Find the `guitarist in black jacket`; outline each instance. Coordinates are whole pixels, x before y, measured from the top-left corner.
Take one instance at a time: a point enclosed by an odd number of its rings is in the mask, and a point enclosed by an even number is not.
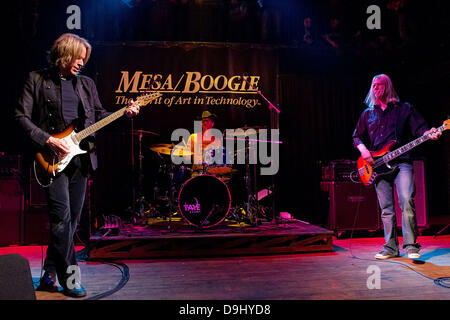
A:
[[[62,131],[75,120],[77,119],[78,129],[82,129],[109,115],[100,102],[94,81],[88,77],[78,74],[89,59],[91,51],[91,46],[86,40],[74,34],[67,33],[62,35],[54,42],[49,55],[49,62],[53,65],[49,69],[31,72],[26,80],[15,110],[15,118],[19,125],[35,147],[42,148],[48,148],[62,160],[70,151],[66,142],[52,135]],[[85,154],[75,156],[64,170],[56,175],[50,185],[45,189],[48,203],[50,228],[50,239],[44,264],[45,273],[41,279],[38,290],[54,292],[58,291],[56,284],[56,276],[63,289],[63,294],[74,297],[86,297],[86,291],[81,285],[75,255],[73,238],[82,209],[85,196],[88,169],[97,169],[97,157],[92,151],[89,155]],[[127,117],[136,116],[139,112],[139,106],[132,102],[126,110]]]
[[[442,132],[436,132],[435,128],[428,129],[428,125],[419,113],[409,104],[400,102],[390,78],[383,73],[374,77],[365,102],[368,107],[362,114],[353,133],[353,144],[360,152],[363,159],[372,165],[374,161],[371,151],[380,150],[390,142],[395,141],[400,145],[404,144],[406,136],[411,135],[418,137],[429,134],[431,139],[437,140]],[[403,249],[407,252],[409,258],[420,259],[420,245],[417,241],[417,225],[414,199],[415,191],[413,167],[409,152],[395,159],[396,170],[392,174],[385,175],[375,181],[375,186],[381,210],[381,216],[383,224],[386,242],[382,251],[375,255],[375,259],[386,259],[399,256],[399,246],[396,228],[397,224],[394,206],[393,188],[396,184],[399,205],[402,210]]]

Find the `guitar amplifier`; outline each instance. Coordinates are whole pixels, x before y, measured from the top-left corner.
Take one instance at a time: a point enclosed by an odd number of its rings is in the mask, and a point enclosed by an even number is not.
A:
[[[22,244],[23,238],[23,210],[24,206],[23,201],[23,190],[21,180],[17,177],[6,177],[0,176],[0,245],[17,245]]]
[[[322,181],[352,181],[352,179],[355,181],[360,181],[357,172],[357,162],[350,160],[336,160],[334,161],[329,161],[326,165],[322,166]]]
[[[23,242],[27,245],[44,245],[48,244],[49,240],[50,225],[48,217],[48,208],[46,200],[45,190],[33,179],[30,179],[29,189],[28,194],[27,205],[24,211],[24,230]],[[93,203],[92,195],[93,183],[93,179],[88,179],[84,204],[83,209],[78,226],[77,236],[75,237],[75,241],[81,240],[82,242],[87,243],[90,237],[92,228],[91,225],[91,220],[92,216],[91,211]]]
[[[22,167],[21,162],[21,156],[19,155],[8,155],[4,152],[0,152],[0,176],[5,177],[19,176],[22,172],[21,167]]]
[[[321,181],[321,191],[328,192],[329,204],[328,229],[336,231],[359,230],[378,230],[380,226],[377,195],[374,188],[368,188],[361,184],[345,181]]]

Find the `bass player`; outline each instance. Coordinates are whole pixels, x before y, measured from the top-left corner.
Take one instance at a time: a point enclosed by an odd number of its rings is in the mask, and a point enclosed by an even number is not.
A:
[[[401,102],[393,86],[391,79],[385,73],[373,77],[369,92],[364,102],[368,107],[363,112],[358,121],[353,134],[353,144],[360,152],[362,158],[370,164],[375,164],[371,151],[379,150],[392,141],[402,145],[409,134],[416,137],[429,134],[432,140],[438,139],[441,134],[434,127],[430,129],[423,118],[410,104]],[[418,233],[414,200],[415,191],[413,167],[410,153],[406,152],[395,160],[396,169],[391,174],[385,175],[375,181],[375,187],[381,211],[381,217],[384,229],[385,244],[383,250],[375,255],[375,259],[387,259],[399,256],[400,252],[397,234],[397,227],[394,202],[393,189],[395,183],[399,204],[402,211],[402,222],[403,248],[410,259],[420,259],[420,252],[421,247],[417,240]]]

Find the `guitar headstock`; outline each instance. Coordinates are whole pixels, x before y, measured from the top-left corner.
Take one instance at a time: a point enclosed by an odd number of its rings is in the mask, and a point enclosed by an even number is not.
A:
[[[445,130],[449,129],[450,123],[450,119],[448,119],[444,121],[442,126],[443,128],[443,130]]]
[[[161,93],[157,92],[151,92],[153,93],[148,93],[137,97],[136,100],[138,102],[140,106],[144,106],[146,105],[152,101],[162,96]]]

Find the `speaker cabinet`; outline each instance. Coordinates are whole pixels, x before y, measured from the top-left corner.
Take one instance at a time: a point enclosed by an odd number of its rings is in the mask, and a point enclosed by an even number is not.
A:
[[[29,187],[28,205],[24,213],[24,243],[28,245],[46,245],[49,243],[50,229],[50,225],[48,217],[48,207],[46,203],[46,199],[45,190],[37,184],[36,180],[31,180]],[[87,185],[86,194],[82,213],[80,219],[76,236],[75,241],[85,244],[89,242],[91,231],[91,217],[92,199],[91,194],[92,192],[93,180],[89,178]]]
[[[19,177],[0,177],[0,245],[16,245],[22,243],[23,229],[22,231],[23,221],[23,190]]]
[[[27,201],[28,199],[28,206],[33,207],[42,207],[47,205],[46,195],[44,190],[38,183],[34,178],[31,178],[29,183],[28,190]]]
[[[0,300],[36,300],[35,292],[32,279],[31,272],[28,260],[18,254],[12,254],[0,255]]]
[[[323,181],[321,184],[321,189],[328,192],[329,196],[329,205],[328,228],[335,231],[356,230],[375,230],[379,229],[379,216],[377,196],[374,188],[367,188],[361,184],[345,181]]]
[[[34,206],[27,209],[24,214],[24,244],[29,245],[47,245],[49,241],[49,232],[50,226],[48,216],[48,211],[47,206]]]
[[[416,194],[414,199],[416,209],[417,227],[428,227],[427,202],[426,178],[425,176],[424,161],[414,161],[413,165],[414,167],[414,179],[416,190]],[[402,213],[400,208],[398,204],[398,200],[396,187],[394,186],[395,209],[397,221],[397,226],[401,228],[402,222]]]

